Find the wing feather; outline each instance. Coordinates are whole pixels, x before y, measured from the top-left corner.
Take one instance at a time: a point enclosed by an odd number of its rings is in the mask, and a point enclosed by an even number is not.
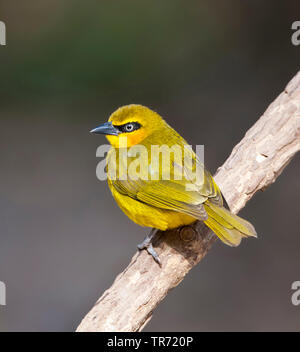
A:
[[[171,159],[170,174],[170,180],[161,179],[155,180],[144,180],[139,177],[133,180],[128,175],[126,180],[117,178],[109,181],[114,188],[120,193],[148,205],[159,208],[184,213],[200,220],[206,220],[208,216],[203,204],[208,198],[215,204],[222,204],[222,196],[210,173],[206,170],[194,152],[190,149],[192,163],[188,164],[182,162],[183,166],[179,165]],[[180,172],[182,177],[179,181],[177,177]],[[160,164],[161,170],[166,166]],[[198,173],[196,178],[196,171]]]

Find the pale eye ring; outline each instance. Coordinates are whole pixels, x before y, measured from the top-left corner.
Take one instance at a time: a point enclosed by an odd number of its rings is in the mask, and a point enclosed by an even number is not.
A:
[[[131,123],[129,123],[125,125],[125,131],[128,132],[132,132],[134,128],[134,125]]]
[[[122,133],[129,133],[134,131],[142,127],[141,126],[138,122],[128,122],[128,123],[121,125],[113,125],[116,129]]]

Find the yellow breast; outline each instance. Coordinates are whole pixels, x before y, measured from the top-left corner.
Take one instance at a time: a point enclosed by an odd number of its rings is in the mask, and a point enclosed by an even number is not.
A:
[[[138,201],[120,193],[114,188],[108,179],[108,184],[114,198],[118,205],[125,214],[133,221],[139,225],[142,226],[154,228],[165,231],[166,230],[175,228],[193,223],[196,219],[188,215],[181,213],[162,209],[154,207]]]

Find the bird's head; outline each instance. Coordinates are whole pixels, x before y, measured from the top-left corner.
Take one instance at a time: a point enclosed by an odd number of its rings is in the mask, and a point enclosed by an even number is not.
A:
[[[139,105],[133,104],[121,107],[111,114],[107,123],[105,123],[92,130],[91,133],[101,134],[105,134],[108,140],[113,147],[118,148],[122,145],[122,137],[127,137],[126,141],[127,147],[130,147],[140,143],[147,137],[154,132],[157,131],[165,125],[164,121],[157,113],[146,107]]]

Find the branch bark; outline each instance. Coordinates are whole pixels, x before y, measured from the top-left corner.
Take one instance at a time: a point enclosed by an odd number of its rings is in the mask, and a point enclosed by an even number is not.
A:
[[[136,253],[127,268],[117,276],[111,287],[106,290],[83,320],[76,330],[80,332],[87,331],[141,331],[151,317],[154,310],[171,289],[177,286],[185,276],[206,254],[217,237],[201,221],[180,229],[157,234],[153,242],[162,262],[161,269],[145,251]],[[300,148],[300,71],[269,107],[259,120],[251,127],[239,144],[235,146],[231,154],[224,164],[218,170],[215,176],[215,181],[219,186],[231,210],[235,213],[242,209],[250,198],[259,190],[263,190],[276,180],[285,167]]]

